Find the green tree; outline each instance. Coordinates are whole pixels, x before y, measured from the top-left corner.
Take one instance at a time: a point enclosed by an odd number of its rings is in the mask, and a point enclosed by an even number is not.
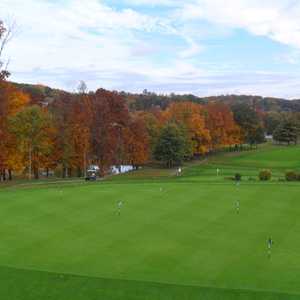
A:
[[[247,142],[251,145],[256,145],[264,143],[266,141],[265,136],[264,129],[260,126],[256,126],[258,127],[254,127],[249,133],[247,138]]]
[[[51,117],[48,113],[38,106],[34,105],[35,106],[28,107],[18,113],[10,119],[10,130],[14,135],[21,152],[24,156],[24,161],[27,162],[28,168],[28,174],[31,179],[32,169],[37,180],[39,176],[39,169],[50,154],[51,153],[54,133]]]
[[[272,135],[274,131],[278,126],[281,122],[282,118],[283,118],[286,116],[282,113],[281,113],[274,111],[270,111],[272,112],[268,112],[264,118],[264,125],[266,132],[268,135]]]
[[[262,124],[260,119],[256,111],[246,103],[239,103],[232,106],[232,110],[234,114],[234,118],[237,124],[241,127],[244,137],[244,141],[252,146],[265,142],[264,132]]]
[[[192,153],[192,149],[191,144],[188,139],[188,136],[185,130],[174,123],[168,123],[162,128],[161,133],[157,141],[154,151],[154,158],[165,163],[170,168],[176,165],[181,164],[185,160],[191,157]]]
[[[273,134],[273,139],[278,142],[281,143],[285,143],[289,145],[292,143],[297,144],[299,133],[299,128],[298,124],[291,120],[283,120],[277,127],[274,131]]]

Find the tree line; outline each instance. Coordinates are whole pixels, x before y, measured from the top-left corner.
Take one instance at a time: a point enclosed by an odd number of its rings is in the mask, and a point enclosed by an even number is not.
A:
[[[42,169],[47,174],[54,170],[60,170],[61,177],[78,176],[84,176],[87,168],[91,163],[99,165],[101,174],[105,174],[112,165],[130,164],[136,168],[155,160],[160,161],[169,167],[180,164],[185,160],[189,160],[228,147],[235,149],[240,145],[246,143],[254,145],[264,140],[262,123],[256,112],[247,106],[237,107],[233,110],[227,104],[216,102],[212,102],[203,105],[187,101],[172,103],[164,109],[158,107],[145,111],[135,111],[130,109],[125,97],[118,93],[100,89],[95,92],[88,92],[81,90],[76,93],[62,93],[52,102],[45,105],[38,103],[11,83],[5,80],[0,80],[0,167],[2,180],[11,179],[13,173],[23,173],[38,179]]]

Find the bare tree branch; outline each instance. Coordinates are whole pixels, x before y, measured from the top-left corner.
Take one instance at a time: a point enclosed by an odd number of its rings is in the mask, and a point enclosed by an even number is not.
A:
[[[15,32],[16,26],[16,22],[14,21],[9,24],[10,25],[5,25],[3,21],[0,20],[0,80],[5,78],[9,76],[9,73],[7,69],[10,61],[9,58],[6,62],[3,62],[1,58],[2,58],[4,50],[7,45],[13,37]],[[5,66],[4,68],[2,67]]]

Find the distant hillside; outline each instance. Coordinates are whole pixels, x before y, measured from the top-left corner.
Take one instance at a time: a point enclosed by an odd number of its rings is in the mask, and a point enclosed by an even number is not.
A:
[[[300,99],[289,100],[285,99],[277,98],[246,95],[226,95],[206,97],[199,97],[191,94],[181,95],[172,94],[168,95],[160,95],[146,90],[140,94],[135,93],[119,92],[118,93],[126,98],[130,108],[133,110],[149,110],[158,107],[165,109],[171,102],[190,101],[197,103],[204,104],[213,101],[220,101],[230,105],[241,103],[245,103],[245,102],[259,110],[265,112],[275,111],[276,112],[300,112]],[[46,105],[50,103],[64,94],[72,94],[62,90],[50,88],[49,86],[27,84],[13,83],[19,88],[30,95],[34,103],[38,103]]]
[[[167,96],[165,95],[158,95],[154,93],[145,92],[142,94],[136,94],[124,93],[128,100],[132,109],[141,110],[147,110],[152,108],[158,106],[164,109],[172,102],[184,101],[188,100],[193,102],[205,104],[211,101],[219,101],[227,104],[231,106],[232,105],[240,103],[247,103],[254,108],[261,111],[266,112],[274,111],[279,112],[300,112],[300,99],[291,100],[276,98],[266,97],[247,95],[226,95],[206,97],[198,97],[190,94],[186,95],[178,95],[172,94]]]
[[[17,88],[30,95],[32,102],[35,103],[45,105],[52,103],[55,99],[59,98],[62,95],[68,93],[62,90],[50,88],[50,87],[38,84],[37,85],[29,84],[17,83],[13,83]]]

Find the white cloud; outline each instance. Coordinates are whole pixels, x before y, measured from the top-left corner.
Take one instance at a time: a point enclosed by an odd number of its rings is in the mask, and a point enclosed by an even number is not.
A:
[[[291,0],[238,0],[194,0],[185,4],[183,9],[177,12],[184,22],[192,20],[201,19],[227,27],[244,29],[255,35],[265,36],[275,41],[300,48],[300,2]]]
[[[151,6],[153,7],[158,6],[175,7],[182,6],[182,0],[123,0],[123,2],[130,5],[139,6]]]
[[[78,0],[67,1],[63,6],[59,2],[53,3],[45,1],[33,0],[22,1],[18,0],[1,0],[0,6],[1,13],[6,16],[13,16],[16,20],[20,29],[17,37],[10,43],[6,53],[11,57],[11,68],[14,73],[18,74],[40,70],[51,72],[58,69],[67,71],[71,69],[96,71],[125,72],[143,67],[132,54],[137,45],[143,43],[135,36],[134,31],[149,32],[169,32],[168,26],[162,20],[139,13],[131,9],[115,10],[96,0],[85,2]]]
[[[1,16],[15,17],[19,27],[19,33],[7,48],[6,54],[11,57],[11,68],[14,80],[43,83],[72,90],[80,79],[86,80],[90,88],[104,87],[114,89],[141,90],[145,88],[168,92],[193,92],[199,94],[237,92],[245,93],[249,92],[276,95],[282,94],[284,87],[289,88],[293,95],[300,94],[297,83],[300,87],[300,79],[296,76],[292,78],[285,76],[280,82],[278,74],[271,74],[266,77],[249,71],[249,76],[243,81],[239,72],[243,67],[232,69],[225,64],[214,66],[195,63],[205,49],[201,37],[213,36],[217,33],[226,34],[238,28],[243,29],[254,35],[264,36],[281,43],[300,49],[300,5],[299,1],[283,0],[151,0],[121,0],[129,7],[116,9],[106,4],[114,1],[90,0],[86,1],[78,0],[59,1],[32,0],[0,0],[0,8]],[[161,45],[162,39],[151,39],[152,35],[176,38],[180,43],[165,42],[166,46]],[[298,56],[298,50],[285,57],[286,61],[294,62]],[[146,9],[139,10],[143,5],[156,7],[149,10],[149,14],[145,13]],[[165,10],[161,17],[154,10],[161,7]],[[200,24],[203,20],[211,25],[206,28]],[[150,38],[143,38],[148,34]],[[159,57],[157,61],[154,57]]]
[[[32,0],[27,0],[25,4],[22,0],[2,0],[0,4],[0,11],[7,15],[13,15],[17,22],[20,29],[18,35],[11,43],[7,49],[7,53],[11,58],[12,79],[21,81],[40,82],[62,88],[73,89],[79,79],[87,80],[92,89],[101,86],[108,88],[120,87],[120,81],[126,81],[131,86],[135,86],[136,82],[128,82],[127,78],[121,78],[120,74],[126,75],[133,74],[132,78],[146,78],[150,82],[168,82],[168,80],[176,80],[177,76],[184,78],[179,74],[190,74],[198,69],[191,64],[177,61],[177,56],[181,59],[189,58],[197,53],[202,49],[194,40],[184,35],[172,25],[172,21],[146,15],[130,9],[115,10],[98,0],[90,0],[86,2],[75,0],[68,1],[62,6],[60,2],[55,3],[46,1]],[[138,31],[144,34],[148,32],[156,34],[174,35],[187,42],[187,49],[179,48],[176,54],[176,47],[169,45],[164,51],[172,50],[172,64],[158,64],[146,57],[160,50],[160,44],[151,43],[134,33]],[[146,80],[143,84],[147,84]]]
[[[203,46],[200,45],[191,38],[189,37],[187,37],[185,38],[188,45],[188,48],[184,50],[180,53],[179,54],[180,57],[184,59],[192,57],[196,55],[202,51],[203,50]]]

